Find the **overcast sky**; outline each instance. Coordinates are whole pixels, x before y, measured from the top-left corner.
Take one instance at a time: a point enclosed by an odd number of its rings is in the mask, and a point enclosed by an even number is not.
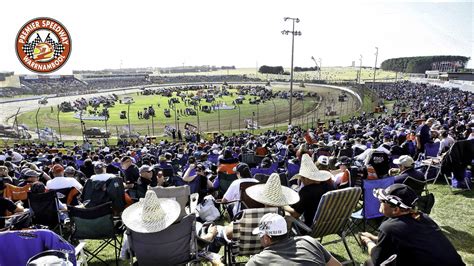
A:
[[[473,21],[474,7],[472,2],[420,2],[416,3],[395,1],[360,2],[356,1],[301,1],[297,0],[275,1],[240,0],[236,1],[179,0],[159,1],[128,0],[124,1],[66,1],[62,0],[34,1],[27,0],[17,1],[3,1],[0,19],[2,30],[0,45],[0,71],[13,70],[17,73],[31,73],[23,67],[17,58],[14,49],[16,34],[23,24],[32,18],[44,16],[57,19],[69,30],[72,40],[72,53],[68,63],[54,74],[71,74],[73,69],[92,69],[119,68],[122,61],[122,67],[158,67],[188,65],[234,65],[238,67],[254,67],[258,64],[290,66],[291,37],[280,34],[283,29],[291,29],[291,23],[282,21],[284,16],[297,17],[301,20],[296,26],[303,34],[295,38],[295,66],[314,66],[311,56],[322,59],[323,66],[349,66],[353,60],[358,65],[359,56],[363,55],[363,65],[374,66],[375,46],[379,47],[378,65],[387,58],[424,55],[460,55],[473,57]],[[471,59],[469,66],[474,67]]]

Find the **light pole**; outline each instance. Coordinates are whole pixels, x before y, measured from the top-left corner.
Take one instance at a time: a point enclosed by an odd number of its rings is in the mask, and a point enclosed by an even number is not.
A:
[[[291,33],[292,35],[292,40],[291,59],[290,80],[290,96],[289,117],[289,125],[293,124],[292,123],[292,110],[293,90],[293,71],[294,51],[294,36],[301,36],[301,32],[299,31],[295,31],[295,23],[299,23],[299,18],[295,18],[285,17],[283,21],[292,20],[292,31],[284,30],[283,29],[282,34],[287,35]]]
[[[217,107],[218,107],[217,111],[218,109],[218,130],[219,134],[221,132],[220,123],[221,122],[220,119],[220,106],[221,102],[219,102]]]
[[[363,57],[364,56],[360,55],[360,60],[359,58],[360,63],[359,70],[359,80],[358,82],[360,85],[361,81],[361,73],[362,75],[361,71],[362,67],[362,61]]]
[[[276,115],[277,117],[276,112],[276,106],[273,99],[271,101],[274,107],[274,116],[273,120],[274,126],[274,131],[276,128]]]
[[[39,127],[38,119],[38,115],[41,107],[39,107],[37,111],[35,116],[36,124],[37,133],[39,141],[41,142]]]
[[[234,104],[238,109],[238,121],[239,133],[241,129],[241,123],[240,125],[241,121],[241,115],[240,106],[238,104]]]
[[[199,110],[199,103],[198,105],[194,105],[194,109],[196,110],[197,122],[198,128],[198,132],[200,132],[200,125]]]
[[[375,89],[375,82],[376,74],[376,70],[378,55],[378,47],[375,47],[376,50],[375,55],[375,59],[374,72],[373,81],[373,85],[372,89]]]
[[[321,77],[322,65],[322,60],[323,59],[319,58],[319,78],[321,81]]]
[[[60,114],[60,109],[58,104],[57,109],[57,115],[58,129],[60,137],[60,141],[62,141],[62,138],[61,129],[59,116]]]
[[[259,123],[260,125],[259,116],[259,102],[257,102],[257,130],[258,128]]]
[[[128,127],[129,139],[131,136],[131,132],[130,117],[130,107],[131,103],[129,101],[128,106],[127,114],[128,122]]]
[[[318,64],[315,58],[314,57],[313,55],[311,58],[315,63],[317,70],[319,73],[319,80],[321,80],[321,71],[320,73],[321,69],[319,65],[318,67]]]

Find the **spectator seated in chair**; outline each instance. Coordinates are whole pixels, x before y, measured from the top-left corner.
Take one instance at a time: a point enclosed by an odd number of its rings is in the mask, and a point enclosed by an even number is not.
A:
[[[397,254],[397,265],[465,265],[453,246],[436,223],[429,217],[425,214],[417,211],[415,207],[418,197],[412,189],[403,184],[394,184],[384,189],[380,189],[374,190],[374,195],[381,201],[380,210],[387,218],[380,226],[378,236],[365,232],[361,233],[361,240],[368,248],[368,252],[371,258],[365,265],[379,265],[393,254]]]
[[[346,156],[341,156],[343,157],[340,157],[335,165],[337,167],[339,167],[338,173],[334,175],[334,185],[336,189],[338,189],[345,188],[350,186],[350,173],[349,168],[351,163],[351,159],[350,158]]]
[[[415,163],[412,157],[408,155],[403,155],[398,158],[399,159],[394,159],[392,162],[400,167],[397,169],[391,169],[390,171],[390,175],[394,175],[398,172],[399,174],[395,176],[395,183],[404,183],[407,178],[410,177],[415,179],[421,182],[424,182],[425,180],[424,174],[420,171],[416,170],[414,167]]]
[[[64,169],[62,165],[58,164],[55,164],[52,169],[53,179],[49,180],[46,184],[46,188],[49,190],[59,190],[61,189],[75,187],[78,191],[82,191],[83,186],[79,183],[76,179],[68,177],[64,177]]]
[[[0,231],[2,231],[5,227],[5,219],[4,217],[7,212],[7,211],[14,214],[16,213],[20,213],[24,211],[24,209],[21,203],[15,203],[9,199],[7,199],[2,196],[0,198]]]
[[[313,225],[313,219],[322,196],[326,192],[333,190],[332,178],[333,176],[330,172],[318,169],[308,154],[303,155],[299,173],[291,179],[298,179],[302,187],[299,191],[299,201],[295,202],[295,204],[285,207],[285,211],[289,212],[293,217],[298,218],[303,215],[305,224],[309,226]]]
[[[239,163],[233,170],[237,175],[238,179],[234,180],[229,187],[223,196],[221,203],[226,203],[240,200],[241,196],[240,189],[240,184],[244,182],[251,182],[258,183],[258,180],[257,180],[251,176],[250,169],[248,165],[244,163]],[[228,211],[232,219],[236,213],[240,211],[240,202],[236,202],[228,205]]]
[[[288,237],[287,224],[285,218],[275,213],[269,213],[260,218],[259,227],[255,228],[252,233],[259,236],[261,244],[264,248],[259,254],[252,256],[246,265],[250,266],[265,265],[323,265],[332,266],[341,265],[338,260],[333,257],[317,240],[309,236]]]

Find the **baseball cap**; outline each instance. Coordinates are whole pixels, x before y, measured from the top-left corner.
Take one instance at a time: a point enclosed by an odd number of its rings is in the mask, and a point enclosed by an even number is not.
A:
[[[55,164],[52,168],[52,172],[55,174],[58,174],[64,171],[64,167],[63,166],[59,164]]]
[[[70,173],[74,174],[76,170],[75,169],[74,167],[70,166],[69,166],[65,168],[64,172],[67,174],[72,174]]]
[[[322,165],[327,165],[325,166],[329,165],[329,157],[324,155],[322,155],[318,157],[317,162]]]
[[[103,162],[98,161],[98,163],[97,161],[94,165],[94,169],[101,169],[107,167]]]
[[[248,170],[250,169],[248,165],[249,164],[243,163],[239,163],[238,165],[233,168],[234,173],[235,172],[237,172],[241,173],[247,169]]]
[[[259,235],[259,237],[263,236],[264,235],[275,236],[279,236],[283,235],[287,233],[287,224],[283,216],[279,215],[275,213],[267,213],[261,218],[259,222],[259,226],[253,229],[252,233],[255,235]]]
[[[26,171],[25,172],[24,174],[25,178],[32,177],[37,177],[41,174],[33,170],[30,169]]]
[[[107,154],[104,158],[104,160],[106,163],[110,163],[112,162],[114,158],[111,154]]]
[[[139,169],[139,173],[145,172],[149,172],[152,171],[152,167],[148,165],[142,165]]]
[[[338,158],[338,162],[334,165],[337,166],[342,165],[346,165],[346,166],[350,165],[351,161],[352,160],[348,157],[346,156],[342,156]]]
[[[417,194],[409,187],[404,184],[394,184],[384,189],[373,189],[373,195],[381,201],[385,201],[390,204],[404,209],[411,209],[415,207],[416,202],[418,198]]]
[[[414,163],[414,161],[412,157],[408,155],[403,155],[398,158],[393,160],[393,163],[397,165],[401,165],[405,167],[411,167]]]

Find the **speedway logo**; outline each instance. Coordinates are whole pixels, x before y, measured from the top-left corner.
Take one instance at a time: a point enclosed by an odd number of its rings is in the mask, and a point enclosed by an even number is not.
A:
[[[50,18],[35,18],[24,24],[22,28],[18,32],[15,45],[17,55],[21,63],[27,68],[34,72],[41,73],[50,73],[57,70],[65,64],[71,53],[71,40],[70,35],[66,28],[58,21]]]

